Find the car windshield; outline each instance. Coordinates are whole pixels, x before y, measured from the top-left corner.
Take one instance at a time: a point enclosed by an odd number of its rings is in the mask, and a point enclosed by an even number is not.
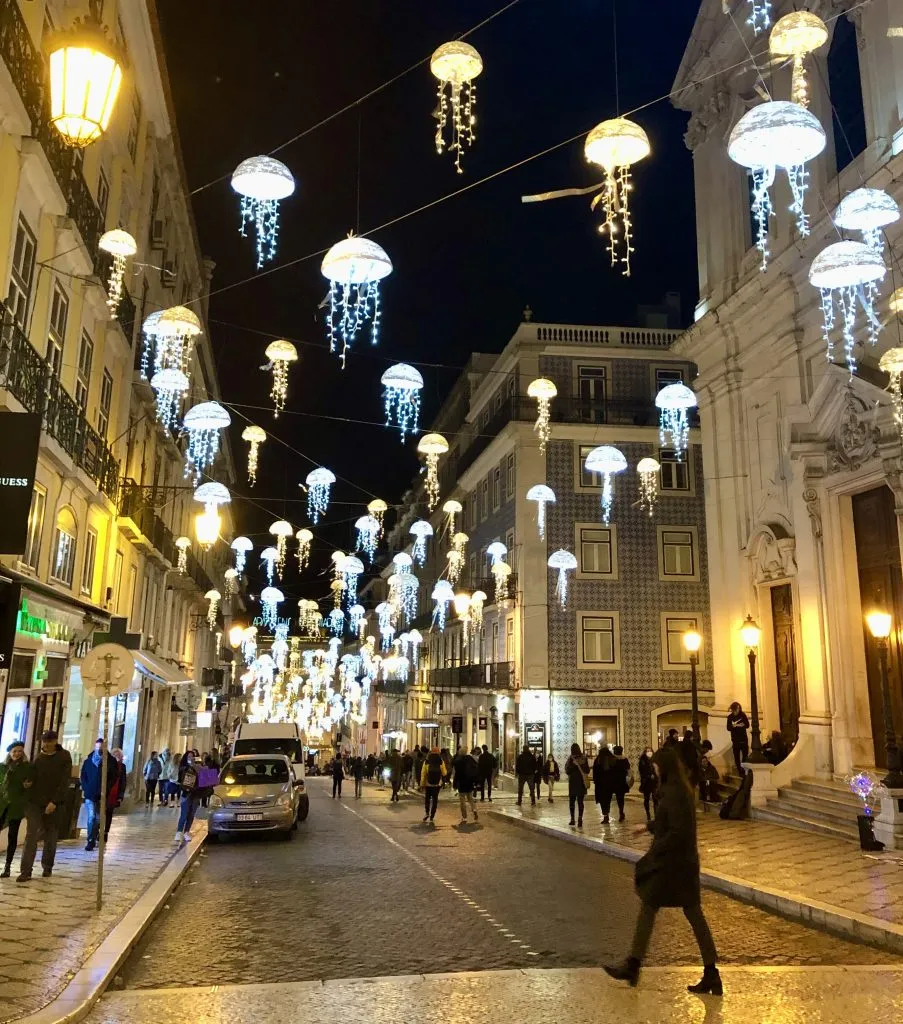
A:
[[[260,758],[239,761],[233,760],[229,761],[221,772],[220,783],[230,785],[281,784],[289,781],[289,767],[282,759]]]
[[[239,739],[235,742],[233,751],[234,755],[243,754],[284,754],[296,763],[302,761],[303,755],[300,744],[296,738],[286,737],[262,737],[249,739]]]

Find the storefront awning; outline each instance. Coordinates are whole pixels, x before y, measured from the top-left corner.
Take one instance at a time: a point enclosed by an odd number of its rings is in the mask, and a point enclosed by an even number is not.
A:
[[[178,685],[194,682],[193,678],[177,666],[158,658],[146,651],[134,649],[133,654],[136,668],[140,673],[166,685]]]

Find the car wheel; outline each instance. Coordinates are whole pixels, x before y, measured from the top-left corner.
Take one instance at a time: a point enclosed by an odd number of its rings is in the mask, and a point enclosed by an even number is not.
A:
[[[310,805],[309,802],[309,798],[305,797],[300,803],[297,818],[297,822],[304,822],[308,817]]]

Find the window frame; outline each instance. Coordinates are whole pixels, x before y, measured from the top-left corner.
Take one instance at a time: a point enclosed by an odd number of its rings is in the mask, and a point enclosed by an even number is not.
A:
[[[46,361],[53,376],[59,379],[61,375],[66,333],[68,328],[69,298],[59,280],[54,280],[49,307],[49,313],[47,335]]]
[[[91,374],[93,367],[94,343],[87,330],[82,329],[80,339],[76,373],[75,391],[73,398],[86,415],[90,393]],[[84,357],[87,352],[87,359]]]
[[[113,388],[114,384],[113,377],[109,370],[104,366],[101,382],[101,386],[97,414],[97,430],[103,439],[107,439],[110,417],[112,410]]]
[[[669,384],[676,383],[680,383],[687,384],[687,378],[688,374],[687,367],[670,364],[658,363],[660,364],[652,364],[650,368],[652,395],[653,399],[663,387]],[[674,379],[665,379],[663,382],[660,378],[660,374],[670,375],[674,375]]]
[[[105,230],[109,210],[110,192],[110,182],[102,166],[100,167],[98,173],[96,202],[101,215],[101,224]]]
[[[695,481],[695,456],[693,444],[689,444],[681,460],[664,458],[664,453],[675,451],[670,448],[658,448],[656,456],[660,465],[657,489],[658,494],[665,497],[676,496],[695,497],[696,492]],[[675,466],[685,466],[687,488],[664,487],[664,465]]]
[[[620,612],[607,610],[600,611],[577,611],[576,615],[577,659],[577,668],[581,670],[612,671],[617,671],[621,669],[621,655]],[[585,635],[588,631],[584,623],[590,619],[611,619],[611,625],[613,662],[586,661],[585,656]],[[607,632],[601,629],[594,632]]]
[[[489,518],[489,479],[488,476],[482,479],[480,483],[480,521],[482,522]]]
[[[505,637],[505,662],[510,663],[515,663],[515,633],[514,631],[515,619],[514,615],[510,615],[506,618]]]
[[[142,105],[139,92],[136,86],[133,91],[132,102],[127,140],[127,148],[132,160],[133,164],[137,165],[137,158],[140,139],[140,131],[142,115]]]
[[[590,476],[599,478],[597,482],[590,484],[584,483],[584,463],[587,454],[598,445],[577,442],[574,446],[575,462],[574,489],[576,493],[589,493],[600,495],[603,485],[602,475],[597,473],[591,473]]]
[[[51,581],[62,584],[70,588],[72,587],[75,573],[75,564],[78,551],[78,526],[74,514],[69,507],[65,506],[58,511],[54,531],[54,537],[48,576]],[[60,527],[60,518],[63,511],[68,511],[74,522],[74,533],[70,533]],[[60,568],[60,548],[64,538],[67,540],[64,564]]]
[[[619,573],[617,543],[617,527],[614,523],[607,526],[598,522],[591,522],[581,521],[574,524],[575,551],[578,561],[578,566],[576,572],[576,579],[617,582],[619,579]],[[609,533],[610,572],[598,572],[585,569],[583,561],[583,543],[603,543],[599,541],[590,541],[584,542],[582,535],[585,530],[605,532]]]
[[[656,525],[657,552],[659,575],[659,581],[671,583],[700,582],[700,553],[698,528],[690,525]],[[693,569],[692,573],[686,574],[666,573],[665,538],[666,533],[683,533],[684,531],[690,535],[690,546]]]
[[[10,258],[10,268],[6,304],[16,324],[27,333],[34,287],[37,250],[37,238],[21,211],[17,221]],[[22,273],[26,268],[20,264],[27,263],[27,277]],[[15,287],[18,298],[14,300],[13,291]],[[21,241],[21,255],[17,260]],[[26,253],[30,253],[28,260],[24,258]]]
[[[660,623],[661,661],[663,670],[670,671],[690,672],[689,653],[682,647],[682,641],[678,639],[679,649],[683,657],[678,661],[672,661],[669,641],[672,636],[682,637],[683,633],[691,629],[695,630],[705,637],[702,627],[703,618],[700,612],[663,611],[660,615]],[[697,669],[702,671],[705,667],[705,639],[700,648]],[[683,627],[678,630],[670,628],[672,623],[684,623]]]
[[[98,531],[92,527],[88,527],[86,531],[86,539],[80,581],[80,592],[91,597],[93,594],[98,536]]]
[[[516,486],[516,457],[515,452],[511,451],[506,457],[505,470],[506,500],[510,501],[514,497]]]
[[[490,473],[490,484],[492,503],[492,511],[495,512],[499,511],[501,507],[501,466],[495,466]]]
[[[37,574],[39,568],[43,531],[46,514],[47,498],[47,489],[35,482],[33,489],[31,502],[29,510],[25,550],[22,555],[22,563]],[[39,518],[34,512],[39,498],[40,509]],[[33,547],[33,561],[29,558]]]

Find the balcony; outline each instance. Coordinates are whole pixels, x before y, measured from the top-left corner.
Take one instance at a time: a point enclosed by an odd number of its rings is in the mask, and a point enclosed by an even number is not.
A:
[[[429,670],[427,677],[427,688],[432,691],[465,690],[483,690],[494,691],[515,689],[514,662],[499,662],[495,663],[456,666],[448,668]]]
[[[119,525],[127,532],[135,545],[156,553],[164,561],[172,565],[176,564],[178,554],[171,531],[154,511],[152,504],[152,495],[147,488],[142,487],[130,478],[124,478],[122,482],[119,512]]]
[[[489,606],[495,605],[495,594],[496,586],[494,577],[490,577],[478,579],[471,591],[480,590],[487,594],[488,599],[487,604]],[[518,590],[518,575],[512,572],[507,579],[507,601],[512,604],[516,602]]]

